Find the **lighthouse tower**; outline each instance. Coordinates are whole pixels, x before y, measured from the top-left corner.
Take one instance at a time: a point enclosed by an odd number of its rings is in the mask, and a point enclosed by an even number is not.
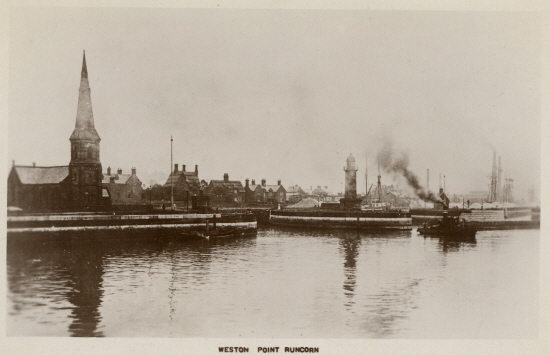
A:
[[[351,153],[346,160],[346,165],[343,169],[345,172],[345,197],[340,200],[341,208],[349,210],[350,209],[359,209],[361,199],[357,197],[357,179],[356,177],[358,169],[355,164],[355,159]]]
[[[355,165],[355,159],[351,153],[346,160],[346,166],[344,167],[345,175],[345,198],[357,198],[357,183],[356,174],[358,169]]]

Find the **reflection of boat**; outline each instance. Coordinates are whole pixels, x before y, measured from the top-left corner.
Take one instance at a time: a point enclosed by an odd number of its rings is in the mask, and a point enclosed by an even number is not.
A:
[[[193,231],[185,232],[181,233],[182,236],[187,237],[198,238],[211,239],[232,238],[250,236],[254,236],[257,234],[250,231],[244,228],[233,228],[231,229],[221,229],[202,231]]]
[[[449,217],[445,210],[442,215],[442,219],[439,223],[432,225],[424,224],[424,226],[418,229],[418,233],[424,235],[432,235],[448,237],[468,239],[474,239],[477,231],[476,227],[463,223],[465,222],[460,223],[458,217]]]

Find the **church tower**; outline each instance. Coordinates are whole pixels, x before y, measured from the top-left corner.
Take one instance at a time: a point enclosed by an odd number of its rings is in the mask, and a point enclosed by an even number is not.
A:
[[[84,52],[81,76],[75,128],[70,138],[71,150],[71,160],[69,166],[70,200],[70,205],[74,207],[96,207],[102,205],[102,169],[100,161],[100,147],[99,149],[100,138],[95,128],[94,123],[85,54]]]

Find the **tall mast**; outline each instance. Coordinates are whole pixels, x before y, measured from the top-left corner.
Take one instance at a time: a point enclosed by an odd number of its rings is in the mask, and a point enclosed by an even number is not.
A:
[[[377,181],[378,187],[378,199],[380,203],[381,201],[381,179],[380,170],[379,161],[378,163],[378,183]]]
[[[429,169],[427,169],[427,179],[426,190],[429,191]],[[425,201],[425,208],[427,204],[425,200],[424,203]]]
[[[173,183],[174,173],[172,169],[173,169],[173,158],[172,145],[173,139],[171,135],[171,161],[170,168],[172,172],[170,175],[171,177],[170,181],[171,183],[171,209],[173,208],[174,204],[173,187]]]
[[[368,158],[366,158],[365,173],[365,184],[366,190],[365,197],[367,197],[368,191],[368,172],[367,168]]]

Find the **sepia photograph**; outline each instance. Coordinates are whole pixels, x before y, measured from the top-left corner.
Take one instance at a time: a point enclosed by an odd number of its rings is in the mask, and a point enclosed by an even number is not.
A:
[[[201,1],[80,2],[26,1],[3,4],[5,116],[3,229],[5,256],[4,335],[7,353],[176,353],[181,354],[264,353],[383,354],[465,353],[469,341],[475,341],[467,353],[548,354],[547,226],[541,217],[548,195],[544,161],[550,134],[548,123],[548,3],[534,1],[523,7],[517,1],[471,9],[459,1],[439,7],[394,7],[391,2],[218,2]],[[83,343],[73,337],[92,338]]]

